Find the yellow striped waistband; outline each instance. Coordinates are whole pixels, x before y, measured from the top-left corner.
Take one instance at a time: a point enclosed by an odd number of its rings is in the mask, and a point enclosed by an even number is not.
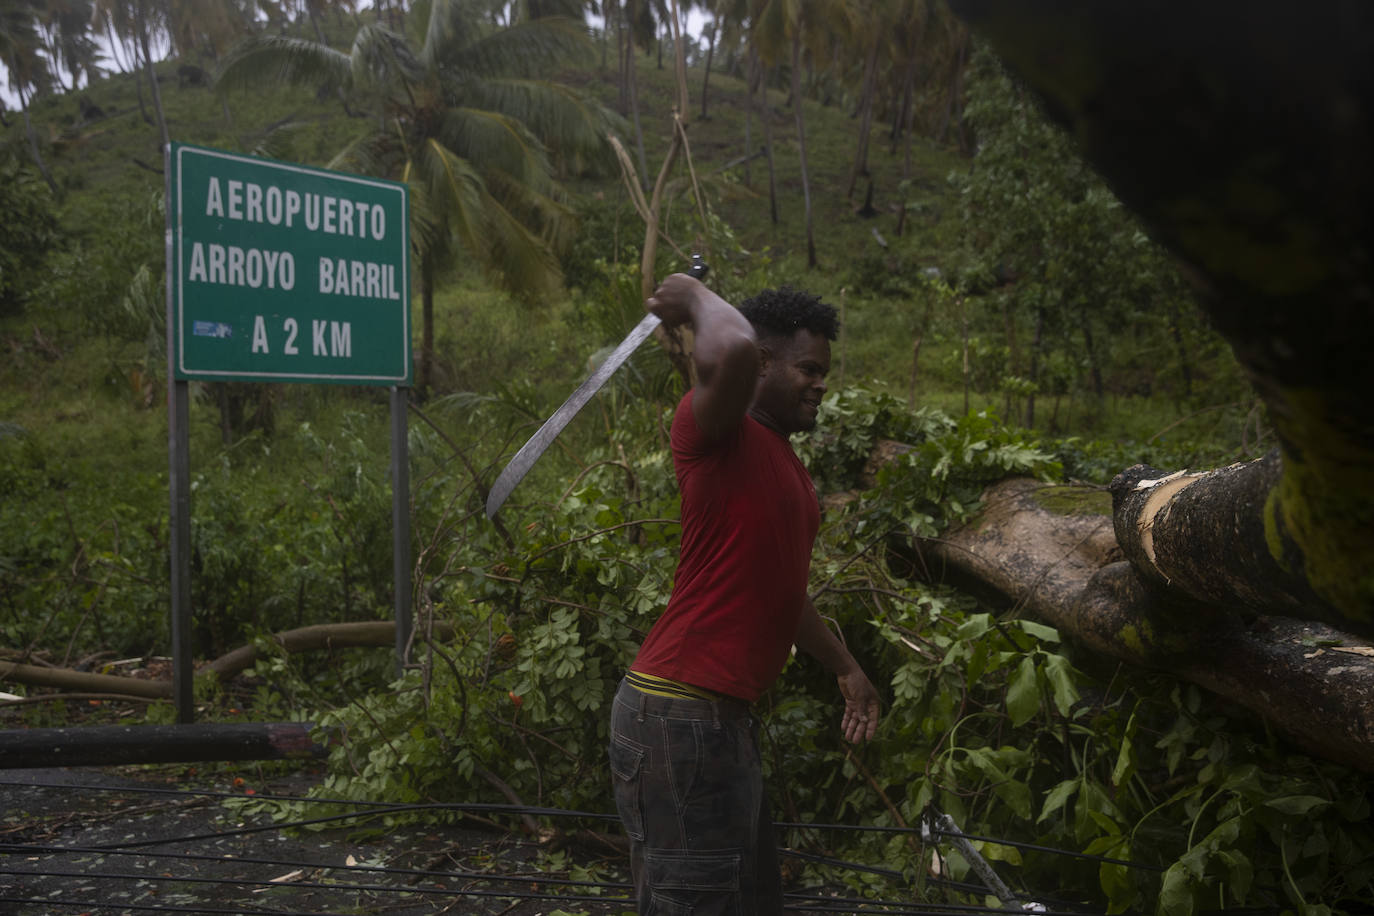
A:
[[[681,699],[696,699],[710,701],[720,699],[720,695],[708,690],[670,679],[631,670],[625,674],[626,683],[637,690],[650,695]]]

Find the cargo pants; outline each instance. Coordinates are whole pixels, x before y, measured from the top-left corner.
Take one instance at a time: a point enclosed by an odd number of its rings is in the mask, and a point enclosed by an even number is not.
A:
[[[645,694],[622,682],[613,703],[609,753],[616,807],[630,842],[632,871],[639,916],[777,916],[783,910],[775,831],[763,789],[755,717],[744,701],[679,699]]]

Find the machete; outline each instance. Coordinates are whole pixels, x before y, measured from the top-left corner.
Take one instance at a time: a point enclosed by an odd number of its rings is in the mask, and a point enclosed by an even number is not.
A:
[[[652,313],[645,316],[601,364],[543,424],[538,430],[518,451],[502,471],[492,486],[486,501],[486,514],[489,519],[493,517],[517,485],[571,420],[662,321]],[[693,265],[686,273],[699,281],[704,278],[709,269],[700,255],[693,255]]]

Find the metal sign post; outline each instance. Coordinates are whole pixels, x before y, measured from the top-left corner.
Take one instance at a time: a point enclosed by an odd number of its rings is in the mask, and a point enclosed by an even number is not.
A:
[[[173,142],[165,153],[167,184],[167,273],[173,690],[180,722],[192,722],[188,389],[189,381],[299,382],[389,386],[391,399],[394,556],[398,666],[410,639],[408,505],[405,441],[406,393],[412,381],[408,194],[403,184]]]

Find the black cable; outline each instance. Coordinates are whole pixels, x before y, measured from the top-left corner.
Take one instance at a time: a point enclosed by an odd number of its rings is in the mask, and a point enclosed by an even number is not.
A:
[[[778,849],[779,855],[824,864],[831,865],[857,871],[875,874],[894,880],[904,880],[904,876],[899,871],[873,866],[863,865],[816,854],[803,852],[784,847]]]
[[[619,820],[614,814],[503,804],[477,803],[399,803],[259,794],[247,796],[240,793],[195,791],[146,787],[120,787],[73,784],[56,787],[50,785],[15,783],[6,784],[36,788],[55,788],[97,791],[166,794],[194,797],[209,797],[362,806],[374,809],[357,816],[371,816],[385,812],[435,810],[494,813],[554,817],[571,817],[602,820]],[[963,836],[969,839],[1032,851],[1157,872],[1166,871],[1166,867],[1146,864],[1006,839],[916,827],[776,822],[778,828],[913,834],[926,833],[937,836]],[[350,815],[336,815],[328,818],[279,823],[277,829],[286,829],[345,818]],[[216,838],[234,834],[213,834],[204,836],[178,839]],[[149,841],[138,845],[154,845],[156,841]],[[269,828],[250,828],[255,831]]]
[[[791,822],[776,822],[775,826],[780,828],[889,833],[940,836],[962,836],[968,839],[1027,850],[1083,859],[1103,863],[1161,872],[1166,871],[1166,867],[1145,864],[1018,841],[943,830],[936,828],[893,827],[870,825],[818,824]]]
[[[269,831],[279,831],[342,820],[361,819],[407,811],[443,811],[499,813],[548,817],[570,817],[603,820],[618,820],[616,815],[517,805],[480,803],[399,803],[273,795],[269,794],[246,796],[239,793],[198,791],[130,786],[120,787],[69,785],[61,788],[198,797],[313,804],[332,804],[367,807],[363,810],[322,817],[187,836],[100,845],[92,848],[93,852],[113,853],[141,847],[219,839]],[[939,836],[963,836],[970,839],[1023,849],[1152,871],[1164,871],[1161,867],[1014,841],[934,829],[856,825],[779,822],[776,827],[788,829],[876,832],[895,834],[927,833]],[[876,874],[892,880],[902,880],[902,874],[891,870],[781,849],[783,854],[844,868]],[[982,893],[982,888],[941,879],[933,879],[941,885],[965,892]],[[498,876],[481,876],[474,880],[505,880]],[[52,788],[46,785],[28,784],[35,788]],[[333,867],[308,864],[300,867]]]
[[[239,906],[229,909],[207,905],[147,904],[128,902],[113,904],[108,901],[98,901],[56,900],[48,898],[28,898],[0,896],[0,904],[38,904],[48,907],[54,906],[84,908],[94,913],[102,909],[111,909],[200,914],[227,914],[231,916],[239,916],[243,914],[269,916],[356,916],[356,909],[346,914],[319,910],[300,911]]]
[[[1167,871],[1167,867],[1152,865],[1090,854],[1059,849],[1028,843],[954,832],[932,829],[930,834],[942,836],[963,836],[967,839],[1013,847],[1026,850],[1042,852],[1063,856],[1157,872]]]

